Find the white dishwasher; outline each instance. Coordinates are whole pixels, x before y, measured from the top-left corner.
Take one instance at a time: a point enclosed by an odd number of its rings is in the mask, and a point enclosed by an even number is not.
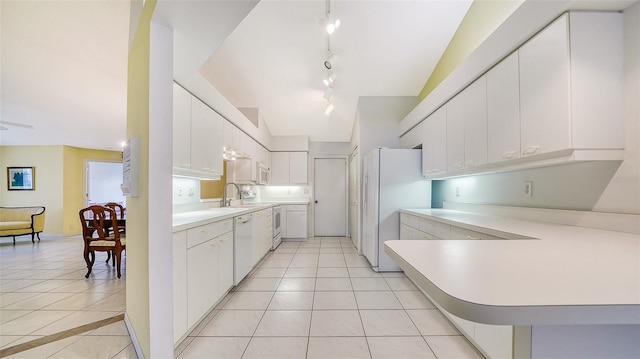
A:
[[[234,285],[237,285],[251,270],[253,266],[252,239],[252,224],[253,214],[249,214],[238,216],[234,218]]]

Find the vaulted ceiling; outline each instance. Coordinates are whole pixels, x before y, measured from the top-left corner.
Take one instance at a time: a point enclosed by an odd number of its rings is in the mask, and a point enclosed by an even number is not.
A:
[[[183,48],[179,56],[198,60],[196,70],[236,107],[256,108],[273,135],[304,135],[315,141],[349,141],[360,96],[417,96],[425,83],[470,5],[470,0],[406,0],[323,1],[265,0],[258,2],[160,0],[158,21],[176,25],[176,36],[189,33],[189,26],[210,25],[210,47],[203,49]],[[130,4],[126,1],[24,1],[2,0],[1,5],[2,32],[0,140],[3,145],[63,144],[89,148],[118,149],[126,134],[126,86]],[[327,73],[323,65],[329,49],[335,54],[334,71],[336,76],[331,99],[336,108],[330,116],[323,114],[327,105],[322,80]],[[330,38],[321,25],[329,4],[332,15],[341,18],[342,24]],[[214,11],[208,4],[222,10],[212,15],[213,23],[199,24],[189,19],[203,19],[203,11]],[[227,7],[234,20],[226,24],[232,28],[217,31],[215,24],[224,21]],[[199,13],[184,4],[200,4]],[[246,12],[233,10],[244,5]],[[194,13],[175,11],[182,8]]]

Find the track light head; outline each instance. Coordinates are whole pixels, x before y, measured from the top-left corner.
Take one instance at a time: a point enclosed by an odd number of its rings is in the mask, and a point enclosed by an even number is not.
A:
[[[328,116],[333,112],[334,108],[335,108],[333,104],[329,103],[329,104],[324,113],[325,113],[326,116]]]

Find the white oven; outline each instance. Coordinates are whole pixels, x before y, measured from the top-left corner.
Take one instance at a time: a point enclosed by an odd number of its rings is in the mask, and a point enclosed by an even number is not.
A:
[[[261,185],[265,185],[269,184],[270,171],[268,167],[264,164],[258,161],[256,163],[256,183]]]
[[[279,246],[281,242],[281,217],[282,215],[281,206],[272,206],[273,234],[273,239],[272,246],[271,250],[275,250]]]

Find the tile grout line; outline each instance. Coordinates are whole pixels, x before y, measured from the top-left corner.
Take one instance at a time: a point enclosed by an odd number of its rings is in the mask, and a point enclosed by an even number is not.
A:
[[[49,335],[24,343],[20,344],[0,350],[0,358],[15,354],[60,340],[70,337],[78,335],[85,332],[97,329],[104,326],[119,322],[124,320],[124,314],[120,314],[115,316],[87,324],[74,328]]]

